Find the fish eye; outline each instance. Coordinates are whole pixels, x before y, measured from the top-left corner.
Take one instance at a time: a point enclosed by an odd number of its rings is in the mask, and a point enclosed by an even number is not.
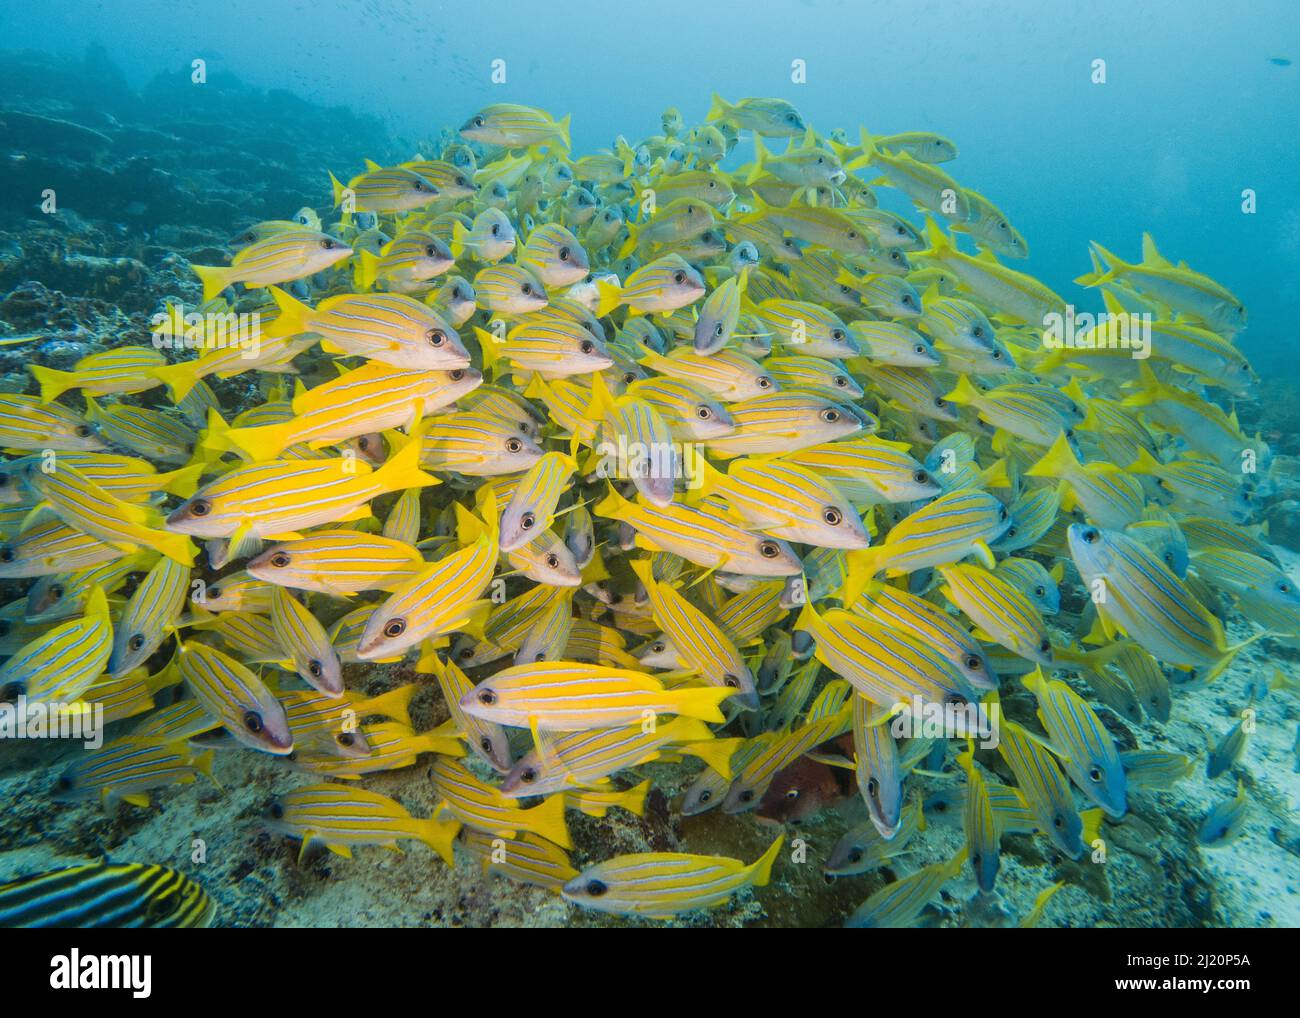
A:
[[[1046,588],[1040,585],[1035,588],[1035,595],[1041,598],[1046,596]]]
[[[479,127],[483,127],[485,124],[485,119],[481,116],[476,116],[473,121],[474,126]]]
[[[927,471],[919,469],[919,470],[913,472],[912,478],[915,483],[920,484],[926,484],[930,479]]]
[[[545,561],[547,566],[551,568],[558,568],[560,561],[558,556],[553,553],[546,555]]]
[[[723,685],[724,685],[730,688],[739,688],[740,684],[739,678],[733,674],[729,673],[723,676]]]
[[[56,584],[51,587],[49,592],[52,597],[57,600],[62,598],[65,592],[65,590],[62,584]]]
[[[523,443],[518,438],[509,438],[505,444],[508,452],[513,453],[517,453],[521,451],[523,447]]]
[[[135,651],[139,651],[145,644],[145,635],[138,633],[131,635],[127,645],[130,650]]]
[[[536,522],[536,518],[534,513],[530,511],[525,513],[521,516],[519,524],[521,529],[526,530],[532,529]]]
[[[527,296],[531,296],[533,293],[533,286],[529,283],[524,283],[521,288],[522,293]]]
[[[579,348],[583,354],[590,354],[594,351],[595,347],[593,342],[589,340],[585,340],[580,343]]]
[[[713,416],[711,409],[707,406],[702,405],[697,408],[696,414],[699,420],[710,420]]]
[[[661,641],[653,643],[650,648],[653,653],[662,653],[665,649],[665,644]]]
[[[720,322],[715,325],[714,331],[714,335],[719,337],[723,335],[725,331],[724,323]]]
[[[924,355],[927,351],[925,346],[920,344],[914,345],[914,352],[918,354]]]
[[[947,401],[942,397],[936,397],[934,401],[934,406],[941,409],[947,406]]]
[[[519,775],[519,779],[526,784],[530,784],[536,781],[537,777],[537,773],[535,769],[530,767],[523,770]]]
[[[201,517],[209,515],[211,511],[211,503],[206,499],[195,499],[190,504],[189,510],[191,515]]]
[[[1053,826],[1058,830],[1063,829],[1065,825],[1063,817],[1058,814],[1053,817]]]
[[[559,249],[558,256],[561,261],[568,261],[570,257],[570,249],[567,245]]]
[[[971,335],[975,338],[979,339],[984,337],[984,331],[982,326],[976,325],[971,330]]]
[[[1044,638],[1039,644],[1039,651],[1042,653],[1048,653],[1051,649],[1051,644],[1050,639]]]
[[[289,555],[284,552],[277,552],[269,558],[269,564],[278,568],[283,568],[288,566],[291,560]]]
[[[493,750],[493,744],[491,738],[487,736],[483,736],[480,740],[479,745],[483,752],[490,754]]]
[[[73,781],[71,777],[65,774],[60,776],[56,782],[57,788],[64,791],[71,790],[73,786]]]
[[[992,351],[991,355],[994,360],[1001,360],[1003,355],[1001,349],[996,349]]]
[[[446,333],[439,329],[430,329],[426,334],[426,338],[430,344],[435,347],[439,347],[445,343],[447,338]]]
[[[833,409],[827,409],[822,412],[821,419],[828,423],[836,423],[840,418],[840,413]]]
[[[1285,594],[1290,593],[1292,588],[1289,583],[1283,581],[1278,584],[1278,591]]]
[[[458,656],[463,660],[469,661],[473,656],[474,652],[472,647],[465,647],[460,651]]]
[[[486,706],[491,706],[497,703],[497,695],[492,689],[483,689],[478,693],[477,698],[480,703]]]
[[[1100,769],[1095,766],[1088,771],[1088,776],[1091,781],[1095,783],[1100,783],[1103,775]]]
[[[500,235],[500,223],[492,223],[490,229],[491,234],[495,237]]]
[[[999,506],[999,522],[1005,521],[1008,517],[1009,513],[1005,506]]]
[[[1081,533],[1082,540],[1088,544],[1095,544],[1099,539],[1099,534],[1097,530],[1093,528],[1088,528]]]
[[[874,798],[877,796],[879,790],[878,781],[873,777],[867,781],[867,789],[868,795]]]
[[[847,858],[849,862],[854,863],[860,862],[864,855],[862,848],[854,847],[848,854]]]
[[[849,231],[847,235],[848,239],[857,239],[858,235],[856,231]]]
[[[837,329],[831,331],[831,338],[838,342],[845,340],[845,334],[843,330]]]
[[[258,713],[254,711],[246,711],[242,719],[245,727],[249,732],[256,734],[261,732],[264,726],[262,716]]]
[[[748,803],[754,799],[755,795],[754,791],[747,789],[740,794],[739,798],[741,802]]]
[[[586,885],[586,891],[589,896],[594,897],[600,897],[607,893],[608,889],[607,885],[601,881],[592,879]]]
[[[779,547],[773,542],[765,541],[760,543],[759,547],[759,551],[762,556],[769,559],[776,558],[779,554]]]
[[[841,375],[835,375],[832,380],[834,385],[841,388],[847,387],[848,383],[848,379]]]
[[[980,658],[973,654],[967,654],[963,660],[963,663],[967,669],[973,670],[979,668],[982,663]]]
[[[766,389],[771,388],[773,384],[771,378],[765,375],[761,375],[757,377],[756,382],[757,386],[761,389]]]
[[[78,425],[74,430],[74,434],[78,437],[83,437],[81,438],[89,437],[92,433],[91,428],[87,425]]]
[[[320,247],[326,250],[333,250],[336,246],[335,241],[329,238],[325,238],[320,241]]]
[[[624,373],[623,378],[624,383],[629,385],[636,381],[636,377],[634,373],[629,371]]]
[[[823,512],[823,519],[829,526],[838,526],[843,520],[843,515],[839,509],[835,507],[826,507]]]
[[[314,659],[308,662],[308,671],[311,676],[318,678],[323,674],[324,669],[320,661]]]
[[[449,374],[450,381],[457,382],[465,378],[465,373],[463,369],[454,369]]]
[[[673,273],[673,279],[676,284],[684,284],[686,277],[685,272],[678,270]]]
[[[341,732],[336,735],[335,740],[338,745],[348,748],[354,745],[355,741],[355,736],[349,732]]]
[[[406,619],[398,617],[390,620],[384,626],[383,631],[384,635],[390,638],[395,638],[401,635],[406,629]]]

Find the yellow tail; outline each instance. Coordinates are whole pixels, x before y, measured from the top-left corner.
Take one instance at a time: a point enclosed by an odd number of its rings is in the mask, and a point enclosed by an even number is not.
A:
[[[67,390],[78,387],[81,383],[76,373],[57,370],[39,365],[28,364],[28,368],[40,386],[42,403],[52,403]]]
[[[278,316],[266,328],[266,336],[271,337],[280,337],[297,335],[310,331],[310,319],[314,310],[279,287],[272,285],[269,290],[279,310]]]
[[[275,459],[283,450],[294,444],[295,438],[294,433],[297,423],[294,419],[280,423],[248,428],[235,428],[226,430],[222,437],[228,450],[232,444],[244,452],[251,461],[258,462]]]
[[[235,269],[229,267],[221,266],[208,266],[191,264],[191,267],[201,280],[203,287],[203,301],[209,301],[216,297],[231,284]]]

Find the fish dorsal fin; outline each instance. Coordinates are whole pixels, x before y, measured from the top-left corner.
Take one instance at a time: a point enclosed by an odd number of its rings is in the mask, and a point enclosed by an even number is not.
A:
[[[1148,233],[1144,233],[1142,242],[1143,264],[1150,266],[1168,268],[1173,267],[1169,261],[1160,254],[1152,236]]]

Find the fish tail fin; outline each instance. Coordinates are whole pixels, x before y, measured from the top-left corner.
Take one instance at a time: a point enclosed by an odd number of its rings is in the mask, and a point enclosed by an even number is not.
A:
[[[1068,473],[1078,469],[1079,462],[1064,432],[1062,432],[1041,459],[1025,472],[1026,476],[1062,478]]]
[[[571,113],[566,113],[564,117],[559,121],[557,130],[558,136],[566,153],[572,150],[571,137]]]
[[[1104,262],[1104,270],[1097,270],[1079,277],[1075,280],[1076,284],[1090,287],[1104,284],[1113,281],[1130,268],[1131,266],[1097,242],[1091,242],[1092,251]]]
[[[221,453],[236,451],[228,437],[230,427],[216,409],[210,408],[207,417],[207,427],[201,432],[199,441],[196,445],[192,462],[205,464],[219,458]]]
[[[298,335],[309,331],[309,317],[312,313],[312,309],[280,287],[272,285],[268,289],[280,313],[267,327],[268,334],[272,336],[285,336]]]
[[[732,108],[718,93],[714,92],[711,98],[711,104],[706,119],[712,121],[723,119],[728,115]]]
[[[565,801],[563,795],[551,795],[544,800],[541,805],[526,811],[533,832],[565,849],[572,849],[573,845],[565,821]]]
[[[157,475],[156,480],[162,490],[186,499],[192,496],[196,490],[200,479],[205,469],[205,463],[192,463],[169,472]]]
[[[681,752],[701,759],[711,769],[723,777],[731,778],[731,761],[739,747],[737,739],[721,739],[707,738],[679,746]]]
[[[745,183],[751,185],[761,178],[766,168],[770,153],[762,142],[761,136],[755,135],[755,158]]]
[[[410,727],[409,705],[420,686],[415,683],[407,683],[371,699],[366,708],[367,712],[382,715]]]
[[[867,131],[865,127],[860,127],[859,132],[861,154],[844,167],[847,172],[862,168],[870,164],[879,153],[874,139]]]
[[[639,234],[643,225],[639,223],[627,222],[628,236],[627,240],[621,246],[617,254],[617,258],[624,258],[631,254],[636,249],[639,242]],[[598,290],[600,285],[598,281]]]
[[[918,253],[918,257],[938,257],[952,250],[953,246],[950,238],[931,216],[926,216],[925,231],[926,237],[929,242],[929,247]]]
[[[845,579],[840,591],[840,600],[845,608],[851,609],[880,568],[882,546],[848,551],[845,556]]]
[[[147,545],[170,559],[186,566],[193,566],[197,549],[187,535],[164,530],[149,530]]]
[[[333,198],[333,207],[337,208],[343,203],[346,187],[335,176],[331,170],[329,177],[331,182]]]
[[[470,231],[461,221],[455,220],[453,226],[453,234],[450,244],[450,249],[454,259],[459,262],[464,255],[471,236]]]
[[[191,263],[191,267],[201,281],[203,288],[203,298],[205,302],[214,299],[231,283],[232,268],[223,266],[212,266],[200,265]]]
[[[448,866],[455,866],[453,845],[461,827],[460,821],[442,820],[434,816],[426,820],[416,820],[417,837],[443,859]]]
[[[684,716],[697,718],[710,723],[721,723],[726,720],[720,708],[720,703],[738,690],[730,687],[712,686],[680,688],[673,691],[672,698],[674,705],[673,712]]]
[[[248,428],[227,428],[220,439],[227,443],[227,448],[233,445],[246,454],[251,461],[258,462],[275,459],[283,450],[293,444],[294,420]]]
[[[771,845],[757,861],[750,867],[751,883],[755,886],[766,886],[770,880],[772,867],[778,855],[784,841],[784,831],[776,837]]]
[[[599,297],[597,312],[597,317],[605,317],[622,303],[623,295],[623,287],[600,278],[597,282]]]
[[[64,392],[79,385],[79,380],[75,372],[63,371],[39,365],[29,364],[28,368],[40,386],[41,392],[41,399],[43,403],[52,403]]]
[[[618,519],[631,504],[611,483],[605,497],[592,507],[593,514],[607,518]]]
[[[183,361],[146,369],[147,374],[157,379],[166,386],[174,404],[178,404],[186,398],[200,379],[196,361]]]
[[[420,459],[423,445],[421,428],[417,426],[413,431],[408,441],[375,472],[373,479],[384,491],[399,491],[409,488],[429,486],[440,483],[438,479],[420,468]]]
[[[965,374],[960,374],[953,390],[945,395],[946,400],[962,405],[970,405],[982,395]]]
[[[644,816],[645,804],[650,787],[650,778],[627,790],[619,796],[617,804],[637,817]]]
[[[360,289],[367,290],[373,288],[378,276],[379,257],[371,251],[363,248],[359,255],[359,264],[357,270],[357,282]]]

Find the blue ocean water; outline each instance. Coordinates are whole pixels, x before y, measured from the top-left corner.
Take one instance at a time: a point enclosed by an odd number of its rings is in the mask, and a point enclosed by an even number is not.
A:
[[[414,0],[308,3],[63,0],[39,5],[7,5],[0,15],[0,46],[77,53],[98,42],[136,85],[163,71],[185,76],[195,56],[258,87],[287,89],[306,98],[377,115],[411,139],[434,135],[490,101],[513,101],[573,115],[573,142],[580,152],[657,133],[661,110],[676,105],[691,123],[704,118],[711,94],[786,96],[819,128],[939,131],[959,143],[955,178],[997,202],[1031,243],[1027,268],[1081,308],[1095,306],[1071,280],[1089,270],[1087,243],[1095,239],[1123,257],[1138,259],[1142,230],[1151,231],[1164,254],[1221,280],[1248,305],[1251,325],[1241,340],[1260,364],[1292,364],[1300,293],[1283,282],[1300,274],[1300,227],[1295,156],[1300,147],[1300,29],[1290,0],[1258,0],[1242,6],[1164,0],[1039,3],[1029,0],[984,4],[903,0],[805,0],[776,4],[666,0],[633,8],[579,0],[553,13],[524,2],[437,3]],[[806,84],[790,81],[795,59],[806,64]],[[1244,190],[1255,191],[1257,212],[1242,213]],[[492,83],[495,60],[505,60],[505,84]],[[1105,60],[1105,84],[1093,83],[1097,60]]]

